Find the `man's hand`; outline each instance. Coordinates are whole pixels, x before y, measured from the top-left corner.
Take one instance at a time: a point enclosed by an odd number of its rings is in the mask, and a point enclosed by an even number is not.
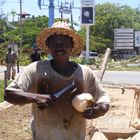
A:
[[[83,113],[83,117],[87,118],[88,119],[92,119],[97,118],[104,115],[109,109],[109,105],[108,104],[103,102],[104,103],[96,103],[92,106],[94,107],[90,107],[86,108],[86,109]]]
[[[40,109],[45,109],[43,108],[49,107],[55,104],[57,100],[54,96],[48,95],[37,94],[34,100],[35,102],[36,103],[37,103]]]

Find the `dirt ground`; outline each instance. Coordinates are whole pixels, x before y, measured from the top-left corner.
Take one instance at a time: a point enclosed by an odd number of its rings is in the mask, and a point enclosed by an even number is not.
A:
[[[106,88],[107,92],[110,94],[111,100],[111,106],[109,112],[104,116],[97,119],[93,120],[93,125],[95,125],[100,131],[105,132],[120,132],[124,133],[133,132],[135,131],[135,129],[131,127],[129,127],[130,119],[131,121],[134,92],[133,90],[126,90],[125,93],[122,94],[122,90],[120,89],[110,88]],[[0,111],[0,140],[31,140],[31,134],[29,126],[30,118],[31,105],[27,104],[29,105],[21,106],[13,106],[6,109]],[[120,133],[119,136],[121,137]]]

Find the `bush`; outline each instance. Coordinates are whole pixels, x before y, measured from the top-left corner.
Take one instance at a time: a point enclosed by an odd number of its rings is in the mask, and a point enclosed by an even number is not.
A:
[[[4,100],[4,80],[0,80],[0,102],[3,102]],[[8,84],[12,83],[10,82],[12,81],[8,81]]]

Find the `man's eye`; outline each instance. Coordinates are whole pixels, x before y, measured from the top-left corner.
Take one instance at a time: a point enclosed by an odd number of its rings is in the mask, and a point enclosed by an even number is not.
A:
[[[49,44],[50,47],[56,47],[58,45],[53,44]]]
[[[48,44],[49,48],[59,48],[57,47],[66,48],[70,48],[72,45],[70,43],[66,43],[58,44],[57,43],[55,44],[50,43]]]

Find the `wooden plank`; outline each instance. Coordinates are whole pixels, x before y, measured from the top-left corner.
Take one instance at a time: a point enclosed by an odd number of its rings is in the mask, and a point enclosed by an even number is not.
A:
[[[114,36],[114,39],[133,39],[135,37],[131,36]]]
[[[111,49],[109,48],[108,47],[105,53],[103,61],[101,66],[101,70],[99,71],[98,76],[99,80],[102,81],[104,74],[107,64],[109,56],[111,52]]]
[[[134,42],[130,43],[132,42],[124,43],[116,43],[115,41],[114,46],[128,46],[128,47],[132,46],[132,48],[134,44],[132,43]]]
[[[114,39],[114,43],[129,43],[127,42],[132,43],[135,41],[132,39],[127,39],[123,38],[125,39]]]
[[[133,33],[134,30],[132,29],[114,29],[114,33]]]

